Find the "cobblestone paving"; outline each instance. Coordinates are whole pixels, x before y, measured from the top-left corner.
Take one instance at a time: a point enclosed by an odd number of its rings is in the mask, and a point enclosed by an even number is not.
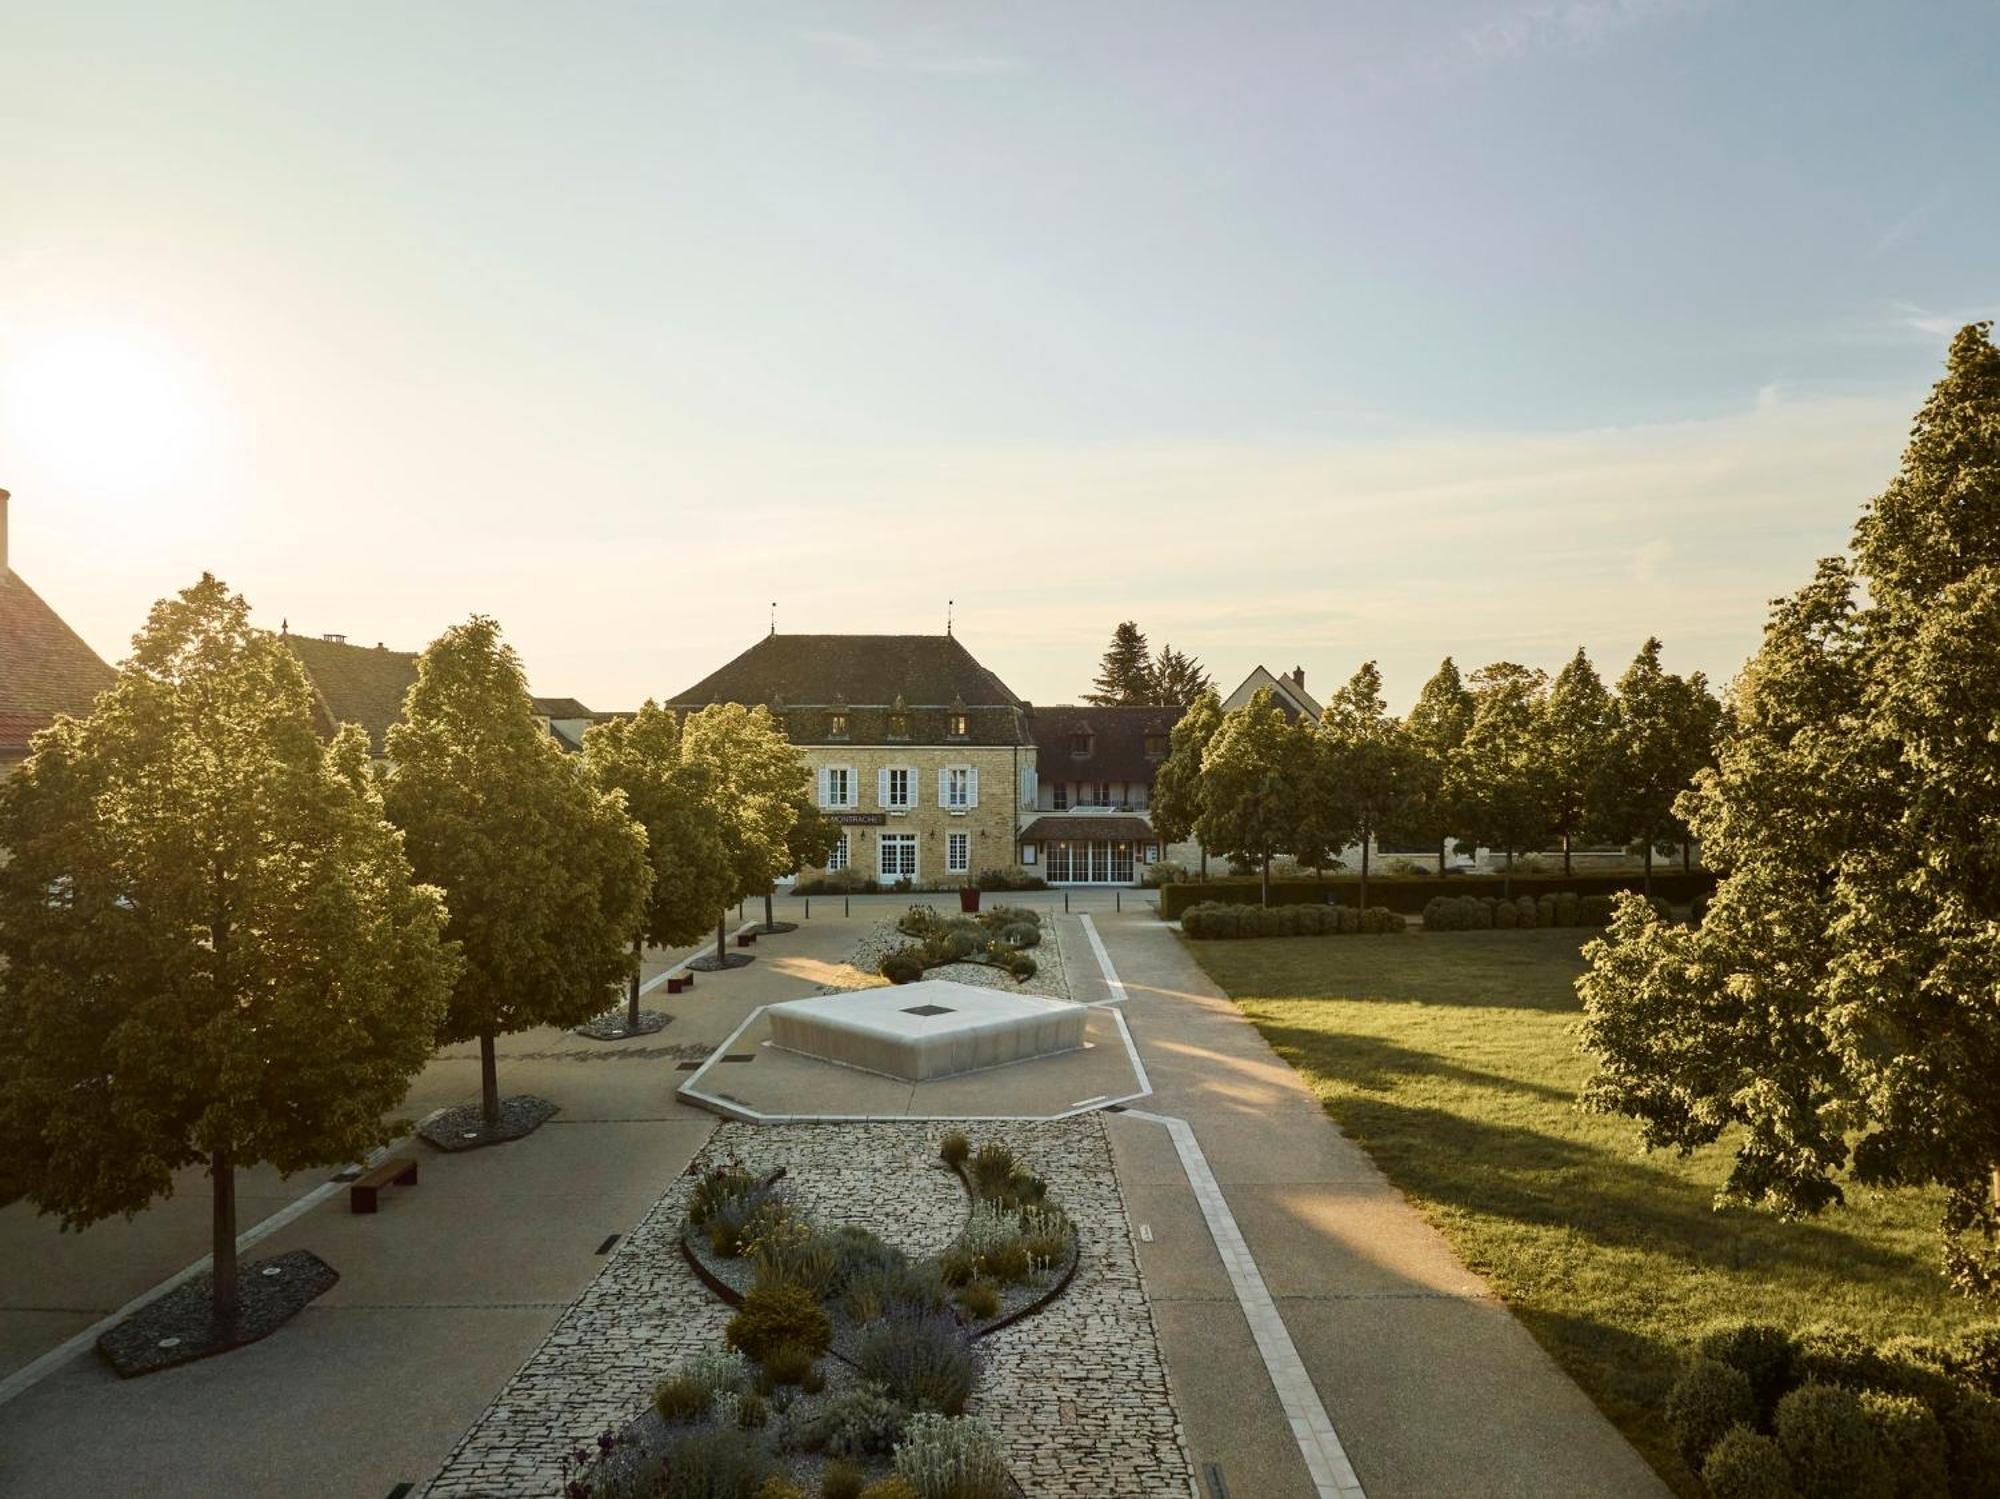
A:
[[[1145,1499],[1192,1493],[1191,1468],[1172,1401],[1101,1118],[974,1126],[974,1144],[999,1138],[1046,1179],[1083,1234],[1080,1268],[1069,1290],[1043,1311],[982,1341],[986,1370],[971,1409],[1001,1430],[1015,1475],[1034,1499]],[[561,1452],[642,1410],[655,1382],[685,1356],[720,1345],[729,1312],[694,1279],[675,1243],[693,1178],[679,1177],[463,1440],[425,1492],[426,1499],[551,1495],[557,1488]],[[737,1159],[760,1170],[784,1166],[802,1202],[823,1223],[860,1222],[914,1255],[935,1252],[955,1237],[966,1215],[965,1195],[954,1179],[931,1165],[948,1124],[890,1123],[767,1126],[722,1123],[696,1159],[697,1169]]]

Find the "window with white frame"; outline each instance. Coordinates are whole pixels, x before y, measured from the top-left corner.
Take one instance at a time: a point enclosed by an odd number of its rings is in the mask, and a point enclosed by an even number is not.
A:
[[[849,839],[847,833],[841,833],[837,838],[828,860],[827,868],[832,871],[846,870],[850,863]]]
[[[1052,802],[1054,810],[1067,810],[1069,806],[1069,787],[1067,783],[1054,781]]]
[[[879,875],[884,879],[914,878],[917,873],[917,836],[913,834],[882,834],[879,839]]]
[[[962,811],[977,806],[977,772],[970,767],[952,766],[939,769],[939,803],[948,809]]]
[[[962,832],[952,832],[947,835],[947,873],[962,874],[969,872],[969,834]]]
[[[852,767],[837,766],[821,768],[821,806],[828,808],[852,808],[855,804],[855,776]]]
[[[890,767],[882,770],[879,775],[878,793],[881,805],[885,808],[895,810],[907,810],[916,804],[915,790],[916,778],[915,772],[907,767]]]

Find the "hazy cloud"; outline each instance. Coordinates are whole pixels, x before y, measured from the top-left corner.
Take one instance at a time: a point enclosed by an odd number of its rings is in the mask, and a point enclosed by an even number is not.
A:
[[[998,55],[958,51],[939,45],[923,32],[895,39],[831,29],[813,29],[799,33],[801,40],[848,66],[877,71],[955,75],[986,75],[1017,71],[1022,66],[1018,59]]]

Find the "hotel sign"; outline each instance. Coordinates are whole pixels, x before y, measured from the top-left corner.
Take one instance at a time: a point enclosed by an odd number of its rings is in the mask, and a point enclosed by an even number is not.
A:
[[[879,826],[886,825],[887,818],[885,812],[832,812],[824,814],[829,822],[842,826]]]

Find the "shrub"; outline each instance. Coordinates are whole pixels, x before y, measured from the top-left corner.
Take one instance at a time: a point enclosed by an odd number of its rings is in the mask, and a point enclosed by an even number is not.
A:
[[[928,1499],[904,1479],[896,1475],[890,1475],[869,1485],[861,1493],[858,1499]]]
[[[1010,952],[1001,966],[1018,982],[1022,982],[1034,976],[1037,970],[1036,960],[1024,952]]]
[[[1029,1252],[1021,1238],[1017,1237],[993,1249],[983,1256],[983,1266],[986,1272],[1003,1284],[1015,1285],[1027,1280],[1032,1268]]]
[[[745,1392],[735,1397],[735,1422],[738,1427],[745,1430],[761,1429],[768,1424],[770,1411],[764,1399],[754,1392]]]
[[[763,1359],[764,1372],[772,1386],[799,1386],[804,1384],[813,1372],[815,1357],[812,1351],[797,1344],[785,1343],[768,1350]]]
[[[1892,1493],[1915,1499],[1949,1492],[1949,1449],[1944,1429],[1927,1404],[1913,1396],[1872,1391],[1861,1394],[1861,1404],[1881,1443],[1893,1481]]]
[[[897,986],[921,980],[925,971],[924,958],[913,948],[903,948],[888,954],[881,961],[878,968],[879,974]]]
[[[687,1212],[688,1221],[698,1227],[704,1225],[719,1207],[740,1197],[759,1185],[759,1178],[740,1166],[730,1165],[710,1169],[701,1175],[690,1195]]]
[[[1968,1390],[1939,1414],[1947,1439],[1953,1499],[2000,1499],[2000,1400]]]
[[[790,1345],[804,1350],[814,1359],[827,1351],[831,1342],[831,1322],[816,1296],[801,1287],[785,1283],[754,1285],[729,1323],[725,1335],[728,1345],[762,1364],[774,1350]]]
[[[1795,1336],[1794,1370],[1797,1381],[1836,1385],[1853,1390],[1882,1387],[1894,1382],[1890,1366],[1874,1345],[1847,1328],[1815,1323]]]
[[[1019,950],[1039,946],[1042,936],[1039,924],[1031,921],[1013,922],[1001,928],[997,934],[1002,941]]]
[[[1608,927],[1613,916],[1615,897],[1607,894],[1593,894],[1580,897],[1579,906],[1578,924],[1585,927]]]
[[[940,1158],[948,1165],[954,1168],[961,1168],[970,1157],[971,1149],[968,1137],[961,1131],[954,1130],[946,1134],[940,1144],[939,1150]]]
[[[1501,900],[1494,905],[1491,912],[1491,922],[1494,930],[1514,930],[1519,924],[1519,909],[1512,901]]]
[[[766,1237],[793,1215],[793,1205],[787,1188],[780,1182],[760,1181],[739,1192],[718,1196],[708,1206],[701,1226],[713,1251],[727,1258],[744,1252],[747,1245]]]
[[[977,1362],[967,1335],[955,1317],[948,1314],[889,1317],[871,1324],[862,1335],[855,1364],[864,1378],[879,1382],[889,1395],[910,1408],[954,1415],[962,1411],[977,1380]]]
[[[717,1393],[732,1393],[748,1388],[752,1373],[751,1367],[741,1354],[725,1350],[706,1350],[690,1357],[681,1364],[677,1373],[698,1381]]]
[[[900,1250],[882,1240],[872,1232],[857,1225],[843,1225],[820,1237],[820,1242],[829,1247],[835,1261],[834,1289],[843,1288],[857,1278],[878,1271],[895,1269],[907,1265],[907,1256]]]
[[[756,1491],[771,1475],[772,1461],[759,1442],[738,1428],[722,1428],[679,1436],[668,1447],[666,1457],[667,1482],[662,1492],[667,1499],[755,1499]]]
[[[1188,881],[1191,877],[1190,873],[1184,866],[1172,861],[1161,860],[1141,868],[1140,881],[1142,887],[1151,888]]]
[[[1581,925],[1580,897],[1573,893],[1563,892],[1555,895],[1556,915],[1555,925],[1567,928]]]
[[[1699,1472],[1711,1499],[1797,1499],[1798,1492],[1792,1484],[1789,1465],[1775,1441],[1739,1423],[1729,1428],[1714,1444]]]
[[[706,1418],[716,1393],[711,1386],[689,1375],[680,1374],[661,1381],[655,1388],[653,1399],[654,1408],[662,1420],[670,1425],[691,1423]]]
[[[992,892],[1044,890],[1048,888],[1047,881],[1024,866],[1016,865],[1002,869],[998,868],[983,870],[976,876],[974,883],[980,890]]]
[[[1535,925],[1539,928],[1554,928],[1560,925],[1557,899],[1554,894],[1545,894],[1536,899],[1536,920]]]
[[[851,1460],[888,1455],[902,1436],[908,1412],[879,1385],[864,1381],[829,1399],[797,1428],[796,1437],[799,1446],[851,1464]]]
[[[970,1159],[969,1166],[974,1190],[980,1196],[991,1196],[1005,1190],[1011,1182],[1017,1170],[1017,1159],[1010,1148],[998,1142],[989,1142],[980,1147]]]
[[[1699,1473],[1710,1450],[1734,1424],[1754,1424],[1758,1412],[1749,1379],[1740,1371],[1716,1359],[1700,1355],[1692,1360],[1668,1393],[1663,1411],[1677,1448],[1690,1469]]]
[[[969,1321],[982,1321],[997,1316],[1001,1303],[999,1290],[992,1280],[976,1279],[964,1286],[955,1299]]]
[[[923,1499],[1010,1499],[1013,1490],[996,1433],[986,1423],[973,1417],[954,1420],[935,1415],[917,1414],[910,1419],[903,1445],[896,1450],[896,1474],[907,1481]]]
[[[865,1476],[860,1468],[850,1461],[842,1460],[827,1464],[821,1475],[820,1499],[860,1499],[866,1486]]]
[[[806,1492],[796,1484],[785,1478],[774,1475],[766,1480],[755,1492],[752,1499],[808,1499]]]
[[[1988,1396],[2000,1397],[2000,1324],[1987,1324],[1963,1330],[1947,1348],[1951,1366],[1963,1379]]]
[[[1468,902],[1466,930],[1489,930],[1495,927],[1496,923],[1494,914],[1496,903],[1491,897],[1463,897]]]
[[[898,1311],[932,1312],[942,1308],[947,1298],[946,1285],[937,1262],[905,1263],[862,1271],[850,1278],[840,1297],[842,1310],[857,1323],[866,1323]]]
[[[751,1250],[757,1284],[788,1284],[801,1287],[820,1300],[837,1288],[841,1260],[834,1236],[819,1232],[794,1219],[782,1230],[759,1239]]]
[[[1709,1323],[1697,1336],[1695,1346],[1699,1355],[1725,1363],[1747,1377],[1758,1411],[1759,1421],[1767,1423],[1779,1400],[1797,1383],[1795,1346],[1789,1331],[1776,1325],[1738,1317]]]
[[[1884,1445],[1859,1396],[1837,1386],[1808,1381],[1789,1393],[1778,1403],[1774,1423],[1776,1439],[1790,1465],[1799,1490],[1818,1499],[1887,1499],[1894,1494],[1893,1475],[1888,1465]]]

